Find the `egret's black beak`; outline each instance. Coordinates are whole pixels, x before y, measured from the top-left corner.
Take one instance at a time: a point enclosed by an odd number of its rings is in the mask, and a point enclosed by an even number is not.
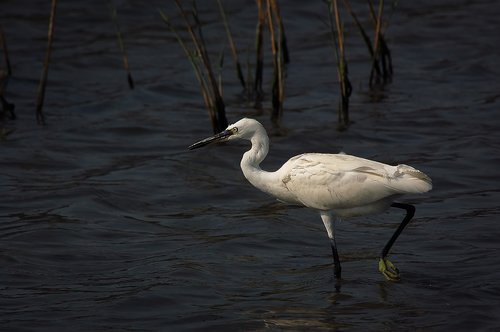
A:
[[[188,147],[189,150],[191,150],[199,148],[214,142],[222,141],[228,138],[232,135],[234,134],[234,132],[230,130],[225,130],[211,137],[207,138],[195,143]]]

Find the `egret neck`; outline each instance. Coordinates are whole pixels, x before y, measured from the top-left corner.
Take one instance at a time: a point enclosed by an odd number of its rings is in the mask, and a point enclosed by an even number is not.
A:
[[[245,177],[252,185],[265,192],[270,194],[270,184],[276,182],[276,178],[271,175],[275,172],[268,172],[261,169],[260,164],[265,158],[267,156],[269,149],[269,139],[264,128],[260,126],[260,128],[256,128],[256,131],[252,133],[250,137],[244,137],[251,141],[251,149],[244,153],[240,163],[241,168]]]

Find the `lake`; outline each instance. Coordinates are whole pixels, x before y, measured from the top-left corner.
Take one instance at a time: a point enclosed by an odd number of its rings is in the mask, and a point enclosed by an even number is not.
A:
[[[500,46],[498,42],[500,3],[496,1],[401,1],[393,11],[386,3],[387,28],[385,34],[393,58],[394,74],[392,82],[372,90],[368,86],[370,55],[351,17],[344,12],[347,57],[353,90],[350,106],[352,124],[344,131],[337,131],[339,88],[325,2],[280,1],[291,58],[287,67],[283,118],[279,129],[270,122],[271,61],[268,35],[265,39],[264,100],[259,110],[248,100],[235,75],[225,32],[215,1],[197,1],[205,37],[214,61],[225,51],[222,73],[228,121],[234,122],[243,117],[257,118],[269,130],[271,151],[261,167],[273,171],[292,156],[305,152],[347,153],[392,164],[405,163],[422,170],[433,179],[434,189],[427,194],[403,197],[402,201],[416,205],[416,215],[394,246],[389,257],[401,271],[401,282],[387,282],[378,271],[378,254],[402,218],[402,212],[393,208],[385,214],[338,222],[337,241],[343,268],[342,289],[336,290],[330,246],[324,227],[316,211],[287,206],[253,188],[240,173],[239,162],[249,143],[240,141],[188,152],[189,145],[213,133],[191,65],[160,17],[159,8],[171,17],[177,28],[182,28],[178,10],[171,1],[114,1],[136,89],[129,89],[107,1],[59,2],[44,110],[47,125],[37,125],[35,114],[36,95],[45,53],[50,2],[13,0],[0,3],[0,21],[6,37],[13,72],[4,97],[16,105],[16,121],[3,116],[0,127],[12,132],[0,143],[0,326],[3,331],[260,331],[264,330],[321,331],[422,331],[499,330],[500,276],[500,118]],[[244,65],[255,62],[253,48],[257,10],[254,1],[225,1],[229,22]],[[352,5],[373,37],[365,3]]]

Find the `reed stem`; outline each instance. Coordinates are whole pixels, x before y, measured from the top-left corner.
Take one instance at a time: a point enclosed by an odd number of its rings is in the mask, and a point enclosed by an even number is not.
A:
[[[192,54],[189,50],[187,46],[171,24],[167,16],[160,12],[165,22],[170,29],[175,34],[176,38],[190,61],[193,67],[201,88],[203,97],[208,110],[210,119],[214,133],[218,133],[227,127],[228,123],[225,113],[225,105],[223,100],[219,83],[214,73],[206,47],[206,44],[203,37],[202,28],[195,2],[194,1],[191,13],[197,30],[196,33],[186,13],[179,0],[175,0],[176,5],[185,23],[186,29],[193,43],[195,50]],[[201,65],[198,64],[198,59],[201,60]]]
[[[260,108],[262,103],[263,95],[262,82],[263,84],[263,67],[264,63],[263,58],[264,58],[263,51],[263,29],[265,24],[266,16],[263,0],[256,0],[258,12],[258,18],[256,30],[256,39],[255,44],[256,52],[255,75],[254,85],[253,89],[255,97],[255,107]]]
[[[239,59],[237,50],[230,28],[225,10],[222,4],[221,0],[217,0],[217,1],[226,32],[231,51],[231,52],[236,69],[237,76],[243,88],[246,89],[246,84]]]
[[[115,30],[117,37],[118,42],[122,55],[124,68],[127,74],[127,79],[130,89],[134,89],[134,81],[133,81],[129,65],[128,57],[123,39],[120,27],[118,22],[117,13],[116,7],[113,5],[112,0],[108,0],[108,5],[111,13],[111,17]]]
[[[169,18],[160,10],[160,14],[163,20],[174,35],[174,36],[181,47],[192,66],[196,77],[199,83],[202,96],[207,109],[210,121],[212,128],[217,128],[217,120],[215,115],[213,111],[213,100],[208,89],[206,80],[203,75],[202,71],[195,58],[196,58],[189,50],[187,46],[176,30],[170,22]]]
[[[6,90],[7,86],[9,80],[12,75],[12,73],[6,39],[4,33],[3,28],[0,24],[0,44],[3,50],[6,70],[0,70],[0,98],[1,110],[0,117],[3,117],[3,114],[9,112],[11,120],[16,118],[15,111],[15,105],[7,101],[4,95]]]
[[[273,110],[271,115],[271,119],[274,124],[279,124],[283,113],[284,91],[284,74],[283,43],[282,21],[280,15],[277,2],[276,0],[267,0],[268,26],[269,26],[271,47],[273,56],[273,67],[274,69],[272,91],[272,100]]]
[[[341,95],[341,99],[339,104],[338,119],[338,130],[345,130],[349,124],[349,99],[352,92],[352,87],[348,75],[348,65],[345,57],[344,34],[337,1],[338,0],[334,0],[329,3],[330,7],[329,14],[330,24],[332,31],[332,35],[336,57],[337,63],[337,71]],[[334,26],[333,19],[335,19],[335,24]]]
[[[193,10],[192,11],[193,18],[198,29],[198,37],[194,32],[189,24],[189,21],[184,11],[181,10],[181,13],[184,18],[191,36],[194,37],[193,41],[195,44],[198,51],[201,56],[202,62],[204,66],[206,75],[208,78],[208,82],[211,89],[214,101],[213,108],[216,115],[217,125],[214,129],[214,133],[217,133],[225,129],[228,125],[225,113],[225,104],[223,100],[221,91],[219,89],[219,85],[213,70],[209,56],[206,48],[206,44],[204,40],[201,21],[200,21],[196,5],[196,1],[193,1],[192,6]],[[175,0],[175,1],[181,9],[179,0]]]
[[[354,20],[363,39],[369,51],[371,59],[373,59],[375,55],[374,56],[374,51],[372,43],[370,38],[363,27],[357,16],[354,12],[348,0],[343,0],[344,5]],[[378,62],[372,63],[374,62],[371,63],[375,65],[374,68],[372,65],[372,69],[374,69],[376,73],[376,74],[380,75],[381,74],[380,69]]]
[[[372,56],[372,66],[369,83],[371,88],[375,82],[375,84],[384,83],[384,84],[390,81],[393,73],[391,53],[386,42],[382,32],[382,18],[384,7],[384,0],[379,0],[378,11],[376,15],[372,1],[373,0],[368,0],[369,7],[371,16],[374,23],[375,31],[374,44],[374,48]]]
[[[45,96],[45,92],[48,75],[48,70],[49,66],[52,47],[54,28],[55,17],[57,4],[57,0],[51,0],[51,6],[50,17],[48,31],[48,39],[46,53],[40,82],[39,84],[37,101],[36,106],[36,117],[39,124],[45,125],[45,119],[43,111],[43,107]]]
[[[2,26],[0,24],[0,40],[1,44],[4,54],[4,58],[5,64],[7,71],[7,76],[12,76],[12,70],[10,62],[9,54],[7,46],[7,44],[4,31]]]

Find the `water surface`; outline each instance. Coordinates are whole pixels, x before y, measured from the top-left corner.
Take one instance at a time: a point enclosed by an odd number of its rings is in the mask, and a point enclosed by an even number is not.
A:
[[[207,148],[202,151],[186,151],[188,145],[211,134],[199,90],[188,61],[158,16],[158,7],[173,16],[178,15],[172,4],[161,0],[147,5],[125,1],[116,2],[137,89],[129,91],[107,6],[98,1],[60,2],[45,107],[48,126],[36,126],[34,111],[35,96],[44,54],[49,6],[46,1],[3,1],[0,16],[7,38],[13,70],[6,97],[16,104],[17,121],[2,119],[2,127],[16,130],[1,144],[0,179],[2,198],[0,202],[0,325],[4,331],[50,331],[267,330],[499,330],[498,305],[500,299],[499,188],[500,143],[498,41],[500,5],[494,1],[401,2],[391,17],[387,38],[393,54],[395,75],[392,83],[373,93],[368,89],[369,58],[353,22],[346,22],[347,50],[354,91],[351,102],[352,125],[346,132],[336,132],[337,83],[330,37],[324,24],[325,4],[318,2],[286,1],[282,5],[292,58],[287,71],[285,113],[280,131],[269,123],[269,99],[264,100],[264,113],[258,116],[242,95],[227,53],[224,74],[228,117],[231,123],[246,115],[258,118],[271,132],[271,152],[262,167],[273,171],[291,156],[304,152],[345,152],[389,163],[408,163],[432,176],[435,190],[427,194],[405,198],[417,206],[417,215],[392,249],[391,258],[403,273],[401,283],[386,282],[377,270],[377,256],[402,217],[400,211],[339,223],[337,237],[344,278],[340,292],[335,291],[330,247],[321,220],[314,211],[282,205],[251,187],[239,170],[239,157],[248,147],[245,141]],[[254,1],[226,2],[234,34],[243,54],[252,47],[256,12]],[[206,37],[215,53],[228,48],[215,6],[205,1],[198,5],[206,24]]]

